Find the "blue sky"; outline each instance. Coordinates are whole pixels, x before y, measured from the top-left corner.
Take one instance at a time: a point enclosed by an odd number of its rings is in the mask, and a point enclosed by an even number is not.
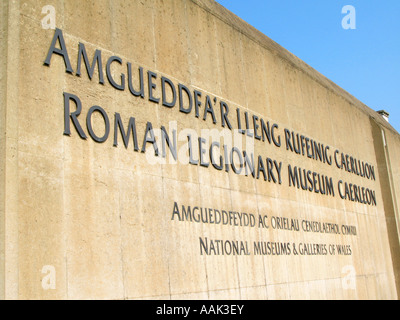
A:
[[[389,112],[389,123],[400,133],[400,0],[345,0],[246,0],[218,0],[216,1],[262,32],[354,96],[375,111],[383,109]],[[350,12],[342,13],[342,8],[347,5],[352,5],[355,10],[355,29],[344,29],[341,22]]]

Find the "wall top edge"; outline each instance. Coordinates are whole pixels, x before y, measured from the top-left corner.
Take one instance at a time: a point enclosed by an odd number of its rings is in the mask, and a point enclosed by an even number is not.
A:
[[[382,127],[389,130],[400,137],[400,134],[377,112],[363,103],[344,89],[339,86],[296,56],[242,19],[218,3],[214,0],[190,0],[194,3],[248,38],[255,42],[262,47],[270,51],[309,76],[323,86],[346,100],[352,105],[360,110],[367,115],[372,118]]]

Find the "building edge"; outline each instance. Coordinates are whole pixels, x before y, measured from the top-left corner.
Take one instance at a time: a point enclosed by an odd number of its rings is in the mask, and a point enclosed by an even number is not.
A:
[[[294,67],[303,72],[324,87],[337,95],[341,97],[376,121],[380,126],[390,130],[391,131],[400,136],[398,132],[374,110],[369,107],[345,90],[339,86],[296,56],[261,32],[239,17],[218,3],[214,0],[190,0],[194,3],[213,15],[262,47],[268,50],[277,56],[289,63]]]

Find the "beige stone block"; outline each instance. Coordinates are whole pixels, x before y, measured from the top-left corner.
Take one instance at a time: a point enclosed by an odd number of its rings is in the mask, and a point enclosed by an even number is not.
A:
[[[63,118],[59,116],[62,109],[62,91],[57,90],[63,83],[59,78],[57,72],[48,73],[49,69],[43,67],[43,62],[46,57],[48,47],[43,45],[50,34],[46,31],[42,30],[35,20],[21,17],[20,37],[25,40],[21,42],[20,60],[19,83],[18,87],[19,91],[18,103],[14,106],[18,111],[19,116],[18,121],[19,128],[18,133],[19,148],[23,151],[31,153],[33,148],[40,154],[44,153],[50,155],[60,158],[62,153],[62,135],[60,135]],[[54,105],[56,101],[60,101],[58,108]],[[53,66],[56,70],[58,66]]]
[[[199,183],[202,185],[208,185],[219,188],[226,189],[226,192],[229,193],[230,184],[229,175],[225,174],[227,173],[223,171],[216,170],[213,168],[209,168],[199,167],[198,171],[199,177]]]
[[[83,3],[73,0],[64,2],[64,7],[61,9],[64,22],[63,27],[70,32],[67,32],[76,38],[96,44],[100,47],[111,49],[112,40],[113,34],[110,26],[113,20],[113,17],[107,0],[103,0],[92,2],[87,2]],[[78,8],[79,6],[79,10],[75,10]]]
[[[398,201],[400,194],[400,188],[398,187],[400,179],[400,169],[395,164],[397,159],[400,154],[400,149],[398,145],[400,141],[399,136],[387,130],[385,130],[385,136],[387,141],[388,151],[387,153],[389,158],[388,161],[391,166],[389,170],[389,174],[392,180],[391,184],[393,195],[394,209],[395,207],[394,213],[394,217],[398,222],[400,218],[399,205],[399,201]],[[400,228],[397,226],[397,234],[400,234]]]
[[[200,242],[199,238],[204,236],[204,232],[205,224],[193,220],[196,213],[196,216],[198,212],[202,218],[200,210],[195,211],[195,207],[202,208],[206,208],[202,203],[198,184],[180,182],[175,180],[164,179],[163,187],[164,189],[164,202],[168,206],[166,220],[168,224],[167,229],[170,233],[167,251],[169,255],[168,261],[169,279],[171,294],[185,294],[197,292],[205,292],[208,290],[207,275],[207,270],[205,260],[209,257],[200,255]],[[192,216],[192,221],[184,219],[183,207],[188,211],[190,206]],[[172,213],[179,209],[179,216]]]
[[[257,45],[258,44],[248,37],[243,37],[242,41],[243,63],[246,97],[247,106],[251,112],[256,112],[264,116],[268,116],[271,107],[268,103],[268,89],[266,75],[266,71],[264,65],[264,59],[265,49]]]
[[[377,282],[377,277],[376,279],[375,275],[367,275],[365,279],[367,288],[366,292],[367,294],[367,298],[365,299],[372,300],[377,300],[379,295],[379,290]]]
[[[236,258],[232,256],[224,256],[217,256],[212,258],[208,257],[205,258],[205,262],[207,273],[207,279],[208,289],[210,293],[210,299],[212,299],[211,292],[222,290],[233,290],[232,288],[239,288],[239,281],[238,276],[236,271],[237,265]],[[230,299],[232,297],[228,296],[226,297]]]
[[[289,64],[284,63],[282,69],[282,75],[284,86],[286,108],[289,120],[288,125],[294,129],[299,131],[306,132],[307,128],[307,122],[302,119],[307,119],[306,112],[306,107],[304,107],[301,97],[301,93],[299,77],[299,71],[292,68]]]
[[[336,126],[332,120],[331,114],[332,112],[331,106],[329,102],[329,91],[319,83],[313,81],[312,86],[313,98],[311,104],[313,109],[311,114],[314,114],[317,118],[319,122],[315,122],[314,121],[315,125],[308,129],[310,131],[310,135],[318,137],[318,141],[332,147],[335,146],[335,142],[333,136]],[[305,102],[309,102],[307,99],[305,94],[303,94],[303,98]],[[303,75],[303,79],[308,78]],[[324,130],[319,130],[319,128],[324,128]],[[307,81],[308,84],[311,81]]]
[[[343,238],[341,234],[329,233],[319,233],[320,227],[322,232],[324,223],[336,224],[340,233],[341,225],[344,222],[335,210],[314,206],[307,206],[307,212],[304,217],[305,223],[302,222],[302,230],[306,229],[303,236],[303,242],[310,244],[320,244],[325,245],[326,253],[325,255],[310,256],[304,262],[305,266],[304,271],[305,270],[304,278],[310,280],[327,279],[341,277],[342,270],[343,266],[341,261],[341,257],[337,253],[337,245],[349,245],[351,239]],[[319,228],[314,231],[310,227],[314,227]],[[334,251],[329,250],[333,247]]]
[[[128,59],[132,62],[136,62],[144,68],[147,67],[154,69],[156,60],[155,55],[154,22],[155,16],[154,9],[155,3],[152,1],[125,1],[119,0],[112,2],[111,10],[112,22],[112,45],[109,49]]]
[[[209,299],[212,300],[241,300],[240,289],[221,289],[219,290],[210,290],[209,293]]]
[[[236,255],[231,254],[227,254],[225,250],[216,255],[203,255],[204,263],[206,271],[207,281],[207,287],[210,292],[210,300],[211,298],[211,291],[239,288],[239,275],[235,271],[238,266],[238,260]],[[213,187],[201,186],[200,191],[203,207],[204,208],[213,208],[219,210],[223,214],[222,210],[227,212],[232,211],[239,211],[232,203],[231,196],[229,190]],[[202,231],[203,242],[206,238],[209,240],[220,240],[224,243],[228,240],[230,244],[234,241],[244,241],[237,234],[238,227],[231,224],[204,224]],[[218,202],[218,206],[214,205]]]
[[[188,293],[175,295],[171,295],[171,300],[207,300],[208,298],[208,292],[196,292],[192,293]]]
[[[124,297],[123,278],[123,267],[121,259],[121,230],[120,215],[118,211],[118,194],[109,191],[118,189],[118,179],[112,170],[95,166],[90,164],[80,165],[67,163],[65,170],[65,187],[69,192],[65,199],[65,209],[68,223],[66,232],[68,233],[66,255],[68,274],[68,298],[81,299],[88,296],[100,299],[111,297],[115,299],[120,299]]]
[[[241,287],[240,290],[241,299],[244,300],[266,300],[267,296],[267,291],[266,286],[259,286],[257,287],[244,287],[246,288]]]
[[[245,171],[244,168],[240,174],[239,174],[232,172],[230,173],[229,178],[229,185],[232,190],[244,192],[248,192],[255,193],[255,179],[250,176],[251,175],[247,176],[245,175]],[[236,164],[239,168],[240,163],[239,165],[239,160],[234,160],[232,161],[238,161]]]
[[[27,17],[31,20],[35,20],[35,26],[42,27],[42,20],[44,20],[43,24],[47,26],[50,21],[45,19],[48,15],[52,13],[48,7],[50,4],[54,8],[56,27],[63,27],[63,22],[64,18],[63,13],[63,0],[58,0],[50,2],[43,0],[24,0],[19,2],[19,7],[21,15]]]
[[[336,278],[334,279],[329,279],[325,280],[326,288],[326,299],[335,300],[343,300],[343,292],[340,278]]]
[[[226,102],[233,102],[242,106],[246,106],[246,97],[244,83],[244,73],[242,49],[242,38],[240,35],[236,34],[234,29],[223,22],[216,20],[217,45],[218,65],[218,70],[220,74],[221,90],[221,95],[224,97],[229,97]]]
[[[189,55],[190,69],[191,75],[190,84],[196,86],[213,94],[217,95],[221,95],[220,83],[219,58],[217,48],[216,19],[214,16],[210,15],[200,7],[191,2],[187,2],[187,14],[191,17],[188,21],[188,45],[190,48]]]
[[[0,157],[0,177],[1,181],[5,181],[6,168],[5,170],[6,158],[4,155],[6,154],[6,107],[6,97],[7,79],[5,76],[7,68],[7,63],[4,58],[0,63],[0,103],[2,107],[0,110],[0,130],[1,134],[0,143],[0,152],[3,156]],[[0,299],[5,299],[5,247],[6,249],[5,240],[5,216],[6,190],[5,183],[0,183],[0,233],[2,236],[0,242],[0,285],[2,289],[0,289]],[[8,36],[6,34],[8,20],[8,3],[3,3],[0,7],[0,54],[6,57],[7,51]]]
[[[268,90],[269,104],[271,107],[270,112],[267,116],[283,126],[288,126],[289,122],[288,114],[288,110],[286,105],[285,98],[284,83],[282,75],[284,66],[284,61],[279,57],[265,50],[264,61],[264,65],[266,72]]]
[[[356,299],[361,300],[365,300],[369,299],[368,297],[369,293],[367,292],[372,289],[369,285],[366,280],[367,276],[361,276],[356,278],[356,289],[351,288],[343,288],[343,293],[344,299],[350,299],[354,300]]]
[[[124,278],[125,295],[130,298],[156,296],[170,294],[169,281],[168,258],[168,242],[167,229],[169,217],[162,207],[163,182],[158,176],[149,176],[133,173],[128,175],[123,171],[119,171],[118,175],[121,179],[119,185],[120,195],[119,204],[122,237],[121,250]],[[151,198],[144,196],[147,194],[154,194]]]
[[[307,282],[290,282],[288,285],[290,300],[309,300],[311,299],[310,294],[309,283]]]
[[[350,153],[353,148],[352,138],[348,138],[349,136],[353,137],[355,134],[353,131],[353,121],[358,120],[353,117],[350,111],[352,109],[351,104],[342,98],[331,92],[329,95],[328,101],[331,107],[331,113],[332,121],[335,125],[334,130],[334,146],[338,149],[345,153]]]
[[[310,300],[327,300],[326,292],[327,288],[326,281],[324,280],[320,280],[318,281],[310,281],[308,284],[309,293],[310,297]]]
[[[169,295],[162,295],[160,296],[153,296],[137,298],[127,299],[128,300],[138,300],[142,301],[149,300],[171,300],[171,296]]]
[[[266,227],[259,226],[259,238],[255,241],[261,241],[266,247],[268,242],[273,243],[281,242],[282,236],[272,228],[271,222],[271,217],[280,211],[280,207],[277,203],[275,199],[271,198],[258,196],[257,200],[259,212],[258,213],[262,220],[268,222]],[[288,281],[288,265],[284,255],[272,255],[269,251],[262,255],[266,285],[272,284],[287,283]],[[286,239],[282,240],[286,242]]]
[[[116,1],[44,1],[21,0],[1,4],[1,52],[6,59],[0,63],[0,130],[2,134],[0,141],[0,234],[0,298],[43,299],[332,299],[396,299],[398,224],[399,170],[395,161],[400,156],[399,135],[371,110],[275,43],[210,0]],[[204,155],[207,162],[210,158],[210,142],[215,141],[263,159],[266,168],[267,158],[281,165],[281,182],[253,177],[236,159],[227,172],[211,165],[188,163],[187,134],[193,134],[193,157],[199,159],[198,137],[205,138]],[[330,165],[287,150],[284,128],[330,147],[330,156],[336,150],[374,165],[376,182],[337,168],[335,162]],[[177,89],[179,84],[202,93],[200,113],[197,118],[194,109],[188,114],[179,111],[179,101],[171,108],[149,101],[147,71],[156,72],[154,95],[162,99],[161,77],[168,77]],[[288,165],[333,178],[335,197],[289,186]],[[54,53],[49,67],[44,64],[55,30],[42,28],[43,7],[49,4],[55,8],[56,27],[62,29],[73,73],[66,72],[63,56]],[[248,113],[251,130],[253,115],[277,125],[281,147],[238,133],[237,108],[240,112],[241,129],[245,129],[244,113]],[[341,199],[337,189],[339,179],[376,191],[377,207]],[[97,67],[91,80],[82,62],[82,74],[77,77],[78,43],[83,43],[91,63],[96,50],[101,50],[105,84],[100,84]],[[253,214],[256,226],[243,226],[212,222],[207,210]],[[87,139],[80,136],[68,114],[64,116],[64,97],[67,93],[76,95],[83,105],[78,120]],[[204,251],[204,240],[208,246],[234,242],[248,246],[249,255]],[[131,95],[128,86],[127,63],[131,63],[133,84],[138,85],[139,66],[144,68],[145,99]],[[303,229],[302,221],[337,223],[341,234],[326,234]],[[295,254],[293,248],[313,244],[325,245],[337,251],[325,255]],[[135,119],[136,147],[132,135],[126,146],[115,122],[119,114],[125,131],[130,120]],[[256,243],[284,246],[292,250],[283,254],[255,254]],[[107,80],[106,61],[113,56],[121,58],[122,64],[112,63],[109,76],[118,81],[125,75],[125,90],[118,90]],[[166,127],[171,139],[176,129],[177,160],[162,142],[161,126]],[[110,123],[107,139],[99,144],[89,131],[90,126],[98,138],[106,134],[105,120],[97,110],[87,122],[88,111],[94,106],[101,107]],[[229,105],[229,119],[233,128],[222,130],[221,100]],[[143,150],[146,128],[151,123],[157,144],[148,142]],[[214,109],[216,124],[208,113],[203,119],[207,95]],[[290,230],[277,222],[299,221],[300,230]],[[356,226],[357,235],[344,234],[341,225]],[[352,254],[338,254],[340,246],[349,246]],[[259,217],[265,218],[266,227],[259,224]],[[70,100],[70,114],[77,109]],[[65,132],[65,119],[72,133]],[[200,221],[193,219],[196,207]],[[166,92],[167,100],[172,98],[171,90]]]
[[[187,4],[179,0],[167,0],[169,1],[158,2],[154,9],[154,32],[156,59],[156,65],[158,70],[167,74],[173,75],[185,83],[190,83],[190,78],[189,57],[187,49],[188,45],[188,35],[187,28],[188,24],[187,9]]]
[[[267,286],[267,296],[268,300],[288,300],[290,299],[288,285],[287,283],[283,283],[281,284],[272,284]]]
[[[354,120],[352,126],[354,133],[353,139],[354,139],[357,146],[357,150],[350,150],[349,154],[350,153],[355,153],[353,156],[357,158],[363,159],[364,161],[376,166],[376,162],[375,153],[373,146],[373,138],[372,133],[368,124],[370,121],[369,117],[360,110],[355,108],[353,118]]]
[[[377,280],[377,283],[379,287],[379,299],[386,300],[393,300],[396,295],[396,291],[395,286],[392,279],[391,280],[391,276],[386,273],[382,273],[384,274],[379,274],[376,276]]]
[[[303,107],[306,112],[300,116],[304,125],[307,129],[301,131],[306,131],[308,136],[321,139],[320,129],[329,130],[330,125],[329,120],[330,119],[325,116],[328,111],[324,100],[321,104],[318,104],[315,91],[318,84],[314,80],[310,78],[303,72],[297,72],[297,76],[299,84],[301,100]],[[295,117],[296,113],[292,116]]]
[[[18,220],[19,237],[18,246],[19,262],[18,266],[19,276],[19,296],[40,299],[65,299],[67,292],[66,271],[64,256],[59,253],[64,251],[66,243],[65,232],[65,222],[63,196],[63,167],[61,162],[55,162],[52,158],[20,152],[18,157],[19,161],[19,173],[18,177],[19,185],[18,212],[24,212],[24,215],[19,215]]]
[[[358,221],[360,232],[360,245],[361,243],[360,250],[362,256],[363,264],[363,273],[368,275],[378,272],[380,268],[377,268],[377,263],[378,265],[380,259],[375,258],[382,255],[382,250],[376,238],[378,235],[378,231],[374,222],[377,220],[367,216],[358,215]],[[367,230],[368,227],[368,232],[363,230]]]
[[[249,250],[249,255],[241,255],[237,257],[239,279],[240,287],[255,287],[264,286],[266,283],[263,260],[263,256],[258,256],[254,255],[254,242],[259,240],[259,233],[262,231],[258,227],[258,219],[257,196],[253,194],[247,194],[231,191],[232,205],[235,211],[238,211],[242,213],[252,214],[255,218],[256,225],[253,227],[249,226],[235,229],[235,238],[245,242]]]

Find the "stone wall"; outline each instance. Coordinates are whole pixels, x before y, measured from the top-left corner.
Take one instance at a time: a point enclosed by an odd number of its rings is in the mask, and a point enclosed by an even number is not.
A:
[[[100,0],[92,1],[56,0],[2,1],[1,8],[1,63],[0,162],[1,298],[9,299],[397,299],[399,268],[398,206],[400,175],[396,160],[400,155],[400,138],[398,133],[376,113],[277,44],[211,0]]]

